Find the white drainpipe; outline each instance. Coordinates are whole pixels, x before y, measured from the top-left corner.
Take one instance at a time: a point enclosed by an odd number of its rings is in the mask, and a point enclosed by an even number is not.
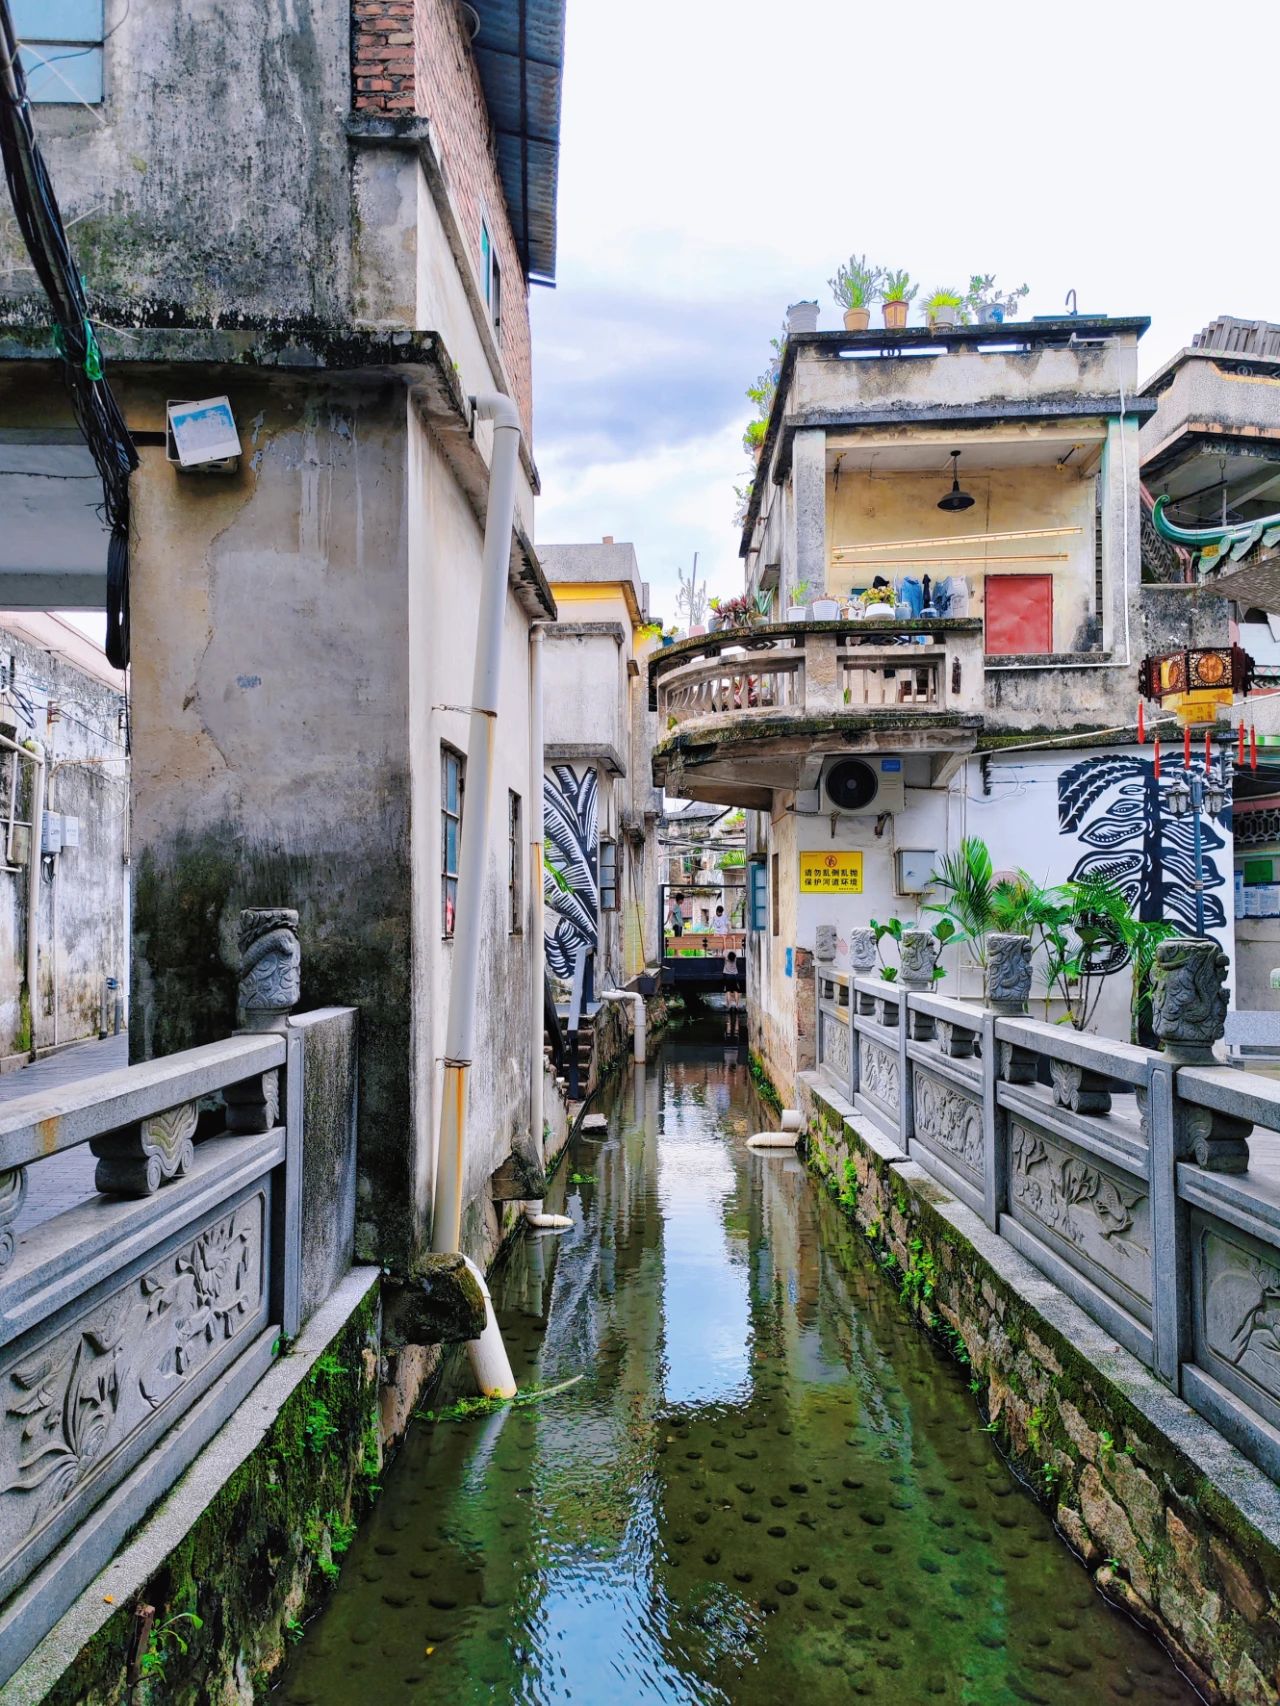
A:
[[[543,629],[540,623],[530,629],[530,729],[528,786],[529,808],[530,961],[529,1014],[529,1108],[532,1139],[545,1169],[547,1159],[544,1138],[544,972],[545,960],[543,878],[544,815]],[[544,1213],[541,1199],[529,1203],[525,1210],[526,1222],[536,1230],[567,1230],[573,1223],[568,1217]]]
[[[507,593],[521,429],[517,407],[505,395],[487,394],[472,399],[476,417],[495,423],[482,557],[482,575],[467,757],[467,801],[462,830],[449,1001],[446,1021],[444,1078],[437,1148],[432,1247],[437,1253],[458,1251],[465,1173],[468,1082],[474,1047],[475,1016],[491,807],[492,780],[501,666],[502,633]],[[488,1324],[481,1338],[468,1344],[472,1370],[482,1395],[512,1397],[517,1389],[485,1287]]]
[[[633,1061],[640,1066],[646,1062],[646,1011],[644,999],[638,992],[614,989],[600,991],[600,1000],[632,1004],[633,1022]]]

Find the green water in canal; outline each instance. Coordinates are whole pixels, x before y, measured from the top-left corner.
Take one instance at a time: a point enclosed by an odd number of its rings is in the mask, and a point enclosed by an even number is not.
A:
[[[278,1695],[293,1706],[378,1706],[382,1702],[834,1702],[861,1696],[893,1703],[1187,1701],[1197,1698],[1155,1644],[1101,1601],[1037,1504],[1015,1483],[982,1426],[963,1373],[909,1319],[860,1237],[789,1156],[755,1156],[744,1141],[763,1119],[738,1053],[719,1041],[669,1043],[645,1077],[619,1084],[605,1141],[576,1142],[556,1186],[574,1230],[521,1242],[493,1285],[517,1379],[539,1388],[586,1375],[557,1397],[465,1421],[416,1426],[388,1474],[379,1504],[348,1555],[333,1599],[297,1648]]]

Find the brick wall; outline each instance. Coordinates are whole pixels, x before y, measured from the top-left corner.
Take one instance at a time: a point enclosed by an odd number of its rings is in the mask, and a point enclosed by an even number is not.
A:
[[[532,379],[527,287],[507,213],[497,169],[488,112],[456,0],[353,0],[353,105],[356,110],[392,113],[415,112],[430,119],[435,143],[477,282],[481,281],[481,222],[486,220],[501,271],[503,320],[497,337],[511,386],[530,440],[532,428]]]
[[[353,110],[387,113],[413,113],[416,109],[414,43],[415,0],[354,0],[352,24],[353,81]]]

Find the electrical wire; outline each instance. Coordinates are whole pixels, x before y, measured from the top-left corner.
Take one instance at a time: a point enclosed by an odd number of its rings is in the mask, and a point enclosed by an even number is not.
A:
[[[0,151],[15,217],[34,269],[55,316],[54,342],[62,361],[73,410],[103,483],[102,517],[110,533],[107,560],[106,655],[114,667],[124,668],[129,660],[128,589],[129,477],[138,464],[137,452],[104,374],[100,348],[89,315],[86,293],[73,257],[52,184],[36,136],[8,0],[0,0]]]

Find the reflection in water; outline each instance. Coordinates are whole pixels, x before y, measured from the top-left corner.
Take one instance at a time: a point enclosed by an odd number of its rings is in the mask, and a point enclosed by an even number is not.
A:
[[[980,1426],[962,1376],[909,1322],[858,1238],[789,1155],[753,1155],[744,1138],[764,1123],[743,1066],[720,1047],[668,1044],[659,1063],[616,1092],[606,1141],[577,1143],[557,1186],[575,1229],[520,1244],[493,1286],[518,1378],[541,1388],[586,1373],[563,1394],[476,1420],[416,1428],[389,1474],[381,1502],[349,1555],[334,1599],[300,1646],[280,1691],[290,1706],[418,1702],[775,1702],[780,1699],[972,1702],[1190,1701],[1195,1697],[1156,1647],[1099,1600],[1037,1506],[1014,1483]]]

